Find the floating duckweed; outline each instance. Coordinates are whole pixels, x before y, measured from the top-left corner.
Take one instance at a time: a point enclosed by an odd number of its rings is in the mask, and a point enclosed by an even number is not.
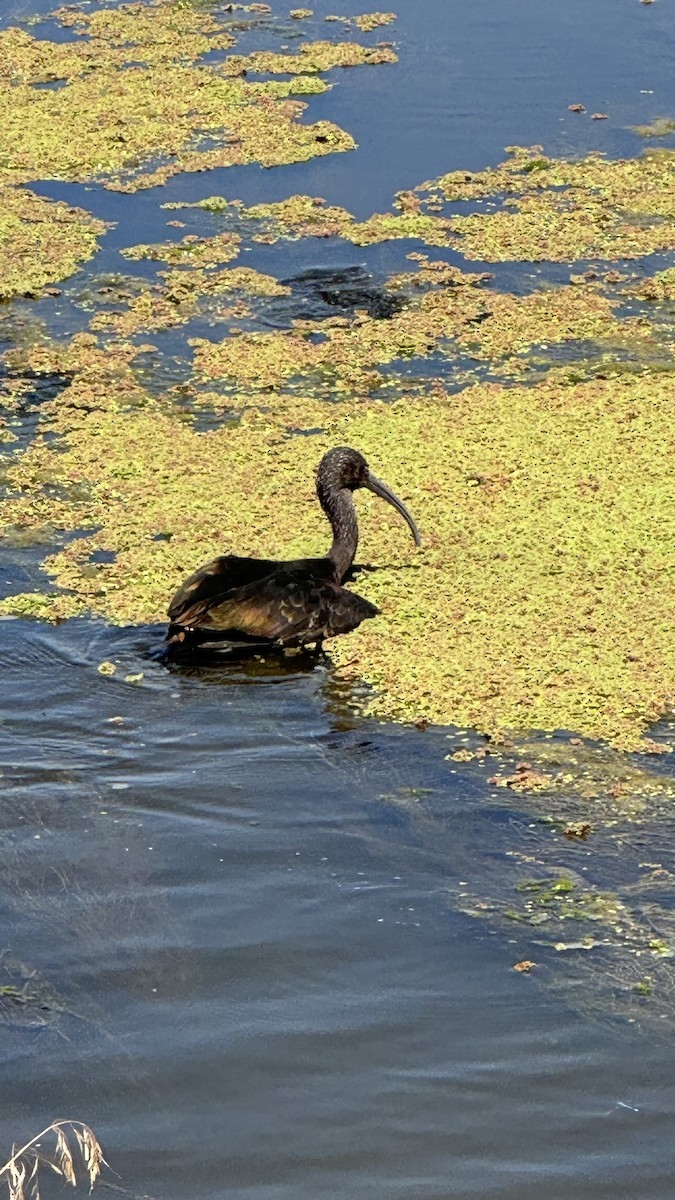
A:
[[[85,261],[94,255],[98,247],[98,238],[107,228],[106,224],[80,209],[70,207],[61,202],[49,201],[26,190],[0,185],[0,299],[39,293],[43,286],[71,275]]]
[[[633,132],[642,137],[649,138],[658,138],[663,137],[675,132],[675,119],[662,117],[654,119],[650,124],[630,127]]]
[[[523,297],[491,293],[487,301],[489,306],[487,318],[476,326],[466,326],[457,339],[478,354],[494,362],[529,349],[535,344],[604,339],[620,333],[638,340],[649,336],[650,328],[646,323],[620,321],[615,317],[609,300],[593,289],[564,287],[545,290]]]
[[[448,247],[453,245],[452,229],[450,221],[423,213],[409,212],[396,214],[376,214],[364,222],[356,223],[348,230],[346,235],[356,246],[365,246],[395,239],[417,239],[430,246]]]
[[[200,59],[213,50],[227,51],[233,43],[232,34],[212,15],[200,8],[162,3],[121,5],[114,10],[79,11],[61,9],[57,17],[81,36],[81,40],[66,43],[35,39],[23,29],[0,31],[0,178],[17,183],[52,177],[79,180],[101,179],[106,186],[126,192],[159,184],[180,172],[257,162],[269,167],[354,148],[353,138],[330,122],[299,123],[306,104],[290,97],[322,93],[329,85],[313,76],[336,66],[356,66],[396,61],[388,47],[363,47],[353,43],[304,43],[298,55],[231,55],[221,63],[205,65]],[[249,82],[241,75],[255,70],[298,76],[286,81]],[[58,79],[65,85],[55,90],[35,86]],[[153,158],[160,161],[151,171],[142,166]]]
[[[244,333],[216,343],[194,338],[195,367],[201,380],[225,378],[256,388],[271,388],[296,377],[321,375],[363,388],[363,373],[398,359],[419,358],[448,349],[453,339],[474,357],[499,362],[536,344],[609,338],[620,334],[637,345],[650,335],[648,323],[622,322],[615,318],[609,301],[593,289],[570,288],[552,289],[525,297],[483,292],[477,286],[485,277],[464,275],[455,268],[449,267],[438,278],[450,286],[429,291],[386,320],[361,314],[350,322],[302,322],[290,330],[271,333]]]
[[[400,212],[376,214],[359,223],[342,207],[326,205],[322,198],[296,194],[284,201],[239,208],[239,216],[262,224],[252,240],[267,243],[286,238],[339,236],[358,246],[398,239],[417,239],[429,245],[457,249],[467,258],[489,261],[517,261],[634,258],[675,247],[675,158],[651,153],[635,160],[607,161],[596,154],[580,162],[551,159],[532,159],[529,152],[517,149],[506,163],[478,174],[453,172],[410,193],[401,193],[397,200]],[[501,197],[502,207],[496,211],[444,215],[437,212],[439,193],[449,202]]]
[[[526,880],[515,886],[515,891],[527,896],[522,909],[506,911],[505,916],[536,926],[543,926],[561,921],[597,922],[609,926],[615,931],[623,932],[620,923],[624,921],[632,926],[634,921],[627,908],[614,893],[589,890],[583,890],[568,877],[562,876],[555,879]]]
[[[373,12],[350,17],[331,14],[325,16],[325,21],[330,22],[341,22],[348,25],[351,24],[355,25],[363,32],[370,32],[378,27],[388,25],[397,19],[396,13]]]
[[[455,235],[450,242],[468,258],[490,261],[523,260],[569,260],[599,257],[605,259],[634,258],[675,247],[675,163],[670,155],[646,155],[639,159],[610,161],[597,154],[576,162],[540,156],[541,147],[527,148],[511,148],[511,157],[498,167],[475,173],[454,171],[422,186],[417,193],[423,197],[429,194],[433,205],[440,194],[448,202],[502,197],[503,207],[495,212],[452,216],[452,225]]]
[[[466,273],[456,266],[443,260],[431,260],[423,252],[412,252],[406,257],[417,264],[417,269],[392,275],[387,282],[388,289],[392,291],[408,291],[412,292],[447,287],[456,287],[469,284],[481,284],[491,280],[493,276],[488,273]]]
[[[177,263],[207,267],[230,261],[238,256],[241,240],[237,235],[225,233],[209,237],[201,238],[195,235],[188,235],[179,242],[171,242],[155,244],[141,244],[123,249],[122,253],[127,259],[138,260],[146,259],[171,263]]]
[[[548,791],[554,786],[556,781],[552,775],[534,770],[530,763],[520,763],[515,773],[510,775],[498,774],[489,778],[488,782],[492,786],[508,788],[519,793]]]
[[[351,22],[357,26],[362,32],[369,32],[376,28],[390,24],[397,19],[397,14],[390,12],[373,12],[364,14],[351,18]]]
[[[164,277],[169,295],[173,300],[185,290],[198,295],[211,295],[242,291],[254,296],[276,296],[289,295],[291,290],[287,285],[283,285],[274,277],[247,267],[236,267],[211,272],[178,270],[170,272],[159,272]]]
[[[74,540],[46,563],[55,583],[93,611],[120,622],[162,620],[167,598],[182,575],[217,551],[289,556],[326,550],[326,525],[312,497],[307,439],[288,438],[288,427],[322,427],[312,441],[315,461],[331,443],[356,444],[409,503],[423,531],[423,549],[415,552],[386,508],[359,495],[363,537],[360,558],[377,566],[358,586],[384,615],[330,648],[334,662],[374,685],[371,710],[382,715],[428,719],[485,729],[570,727],[627,746],[639,745],[641,730],[664,710],[675,690],[673,444],[667,419],[673,400],[672,378],[597,380],[570,387],[546,381],[530,388],[472,387],[450,397],[435,385],[426,399],[322,404],[305,396],[280,397],[244,414],[239,426],[198,433],[157,402],[144,398],[132,375],[133,350],[122,347],[104,351],[82,336],[67,349],[29,352],[27,362],[70,372],[73,381],[47,409],[47,428],[59,435],[55,441],[37,440],[14,460],[4,522],[97,531]],[[115,551],[115,562],[100,565],[94,578],[84,571],[93,547]],[[171,541],[153,542],[156,533],[169,530]],[[10,597],[3,611],[17,611]]]
[[[397,56],[391,49],[384,47],[368,47],[348,42],[336,43],[326,42],[306,43],[300,46],[300,53],[296,55],[260,51],[244,56],[230,55],[223,66],[224,74],[236,76],[248,72],[264,74],[307,74],[322,73],[338,67],[349,68],[365,65],[377,65],[397,62]]]
[[[157,331],[172,327],[189,319],[194,311],[194,305],[181,305],[171,302],[156,289],[148,289],[132,298],[124,311],[102,312],[94,316],[90,324],[92,330],[113,329],[119,336],[130,337],[137,333]]]
[[[203,301],[236,293],[252,296],[275,296],[288,295],[291,290],[272,277],[246,267],[211,270],[183,268],[159,273],[165,284],[150,287],[131,297],[125,310],[99,313],[90,321],[90,330],[108,329],[123,337],[170,328],[188,321],[205,308]],[[217,309],[211,316],[222,318],[248,315],[249,309],[240,302],[238,306]]]
[[[268,388],[302,375],[326,375],[355,391],[364,386],[363,374],[379,364],[385,364],[400,358],[422,357],[436,349],[440,341],[458,335],[465,323],[485,313],[485,299],[478,289],[468,285],[448,292],[429,292],[412,306],[385,320],[361,315],[351,322],[306,322],[289,331],[243,334],[215,343],[202,339],[190,340],[195,352],[195,368],[202,379],[227,378],[259,388]],[[314,333],[320,334],[321,341],[311,340]]]
[[[322,198],[303,195],[294,195],[283,201],[240,208],[241,218],[262,223],[263,233],[253,233],[253,240],[268,243],[276,242],[282,238],[297,239],[309,236],[325,237],[339,235],[354,221],[349,211],[337,206],[327,206]]]
[[[184,61],[192,61],[213,50],[228,50],[235,42],[235,38],[206,8],[152,0],[152,3],[122,3],[114,9],[99,9],[89,12],[85,9],[66,6],[56,11],[53,16],[65,27],[73,29],[75,33],[88,39],[81,44],[72,46],[72,52],[90,69],[104,66],[112,59],[120,64],[129,61],[156,64],[180,58]],[[54,44],[39,42],[33,49],[44,54],[54,53]]]
[[[12,615],[26,619],[45,620],[60,620],[81,615],[87,611],[87,604],[80,599],[61,593],[48,594],[42,593],[20,593],[11,597],[11,605],[0,601],[0,612],[11,612]]]
[[[638,286],[632,290],[634,295],[649,302],[656,302],[667,303],[675,301],[675,268],[670,268],[661,272],[656,273],[653,277],[642,280]]]
[[[338,206],[327,206],[322,198],[303,195],[295,195],[284,201],[241,208],[239,216],[263,223],[263,232],[253,235],[253,241],[273,242],[282,238],[297,239],[309,236],[323,237],[340,236],[359,247],[397,239],[417,239],[431,246],[449,246],[453,244],[452,223],[445,219],[417,211],[397,213],[375,214],[363,222],[356,222],[348,211]]]
[[[537,904],[547,904],[559,895],[571,893],[574,889],[574,883],[568,878],[563,876],[552,880],[525,880],[516,885],[515,891],[529,893],[535,895]]]
[[[672,949],[663,939],[653,938],[648,943],[648,949],[655,955],[659,957],[672,958],[674,953]]]

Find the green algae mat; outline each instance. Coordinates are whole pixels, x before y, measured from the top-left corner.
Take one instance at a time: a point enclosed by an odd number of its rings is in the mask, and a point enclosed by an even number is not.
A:
[[[312,99],[358,71],[386,71],[394,62],[390,12],[352,16],[349,41],[333,36],[338,22],[317,23],[309,9],[292,9],[293,43],[283,49],[237,53],[242,30],[274,27],[268,5],[229,5],[222,11],[160,1],[96,10],[73,4],[53,15],[73,40],[53,42],[20,28],[0,32],[0,299],[42,297],[42,324],[27,325],[4,353],[0,434],[6,445],[0,527],[9,545],[45,545],[46,590],[6,597],[1,612],[54,620],[89,612],[119,623],[164,622],[167,600],[183,574],[218,552],[288,557],[327,549],[327,528],[313,497],[313,469],[325,449],[340,442],[356,446],[409,505],[424,535],[417,552],[389,511],[362,495],[359,591],[382,608],[382,617],[328,648],[342,678],[368,684],[367,711],[389,718],[460,725],[500,738],[508,731],[566,729],[628,749],[649,749],[648,726],[672,708],[675,691],[675,504],[673,494],[675,367],[675,156],[659,150],[616,163],[595,154],[574,162],[548,157],[540,147],[512,149],[503,163],[480,172],[455,171],[394,196],[391,211],[360,219],[311,195],[247,207],[230,197],[166,204],[156,243],[126,245],[115,278],[63,283],[96,254],[107,227],[88,212],[39,197],[39,180],[75,181],[125,193],[158,187],[180,173],[251,164],[272,168],[355,149],[350,131],[312,116]],[[320,246],[327,237],[358,247],[400,242],[400,267],[379,288],[378,306],[356,305],[349,314],[265,324],[265,305],[288,302],[293,289],[269,270],[248,267],[246,253],[289,240]],[[491,263],[565,263],[566,281],[519,295],[499,289],[489,271]],[[70,337],[51,328],[45,308],[62,294],[77,308],[83,330]],[[180,335],[184,372],[161,387],[163,352],[149,338]],[[22,435],[25,412],[35,406],[35,380],[55,380],[29,439]],[[659,253],[656,269],[635,261]]]

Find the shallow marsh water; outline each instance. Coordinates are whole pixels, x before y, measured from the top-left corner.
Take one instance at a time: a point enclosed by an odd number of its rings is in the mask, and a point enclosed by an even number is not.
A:
[[[82,619],[50,628],[15,620],[0,622],[2,693],[2,1013],[0,1126],[7,1147],[60,1115],[81,1117],[95,1128],[124,1189],[156,1197],[311,1198],[484,1197],[666,1200],[672,1190],[673,997],[663,976],[661,1007],[609,972],[587,973],[583,947],[565,956],[538,942],[536,925],[462,912],[514,891],[513,860],[591,880],[595,889],[618,890],[648,864],[669,871],[675,833],[666,803],[638,828],[619,815],[612,830],[582,843],[553,834],[529,800],[487,785],[488,764],[445,760],[463,735],[362,721],[350,710],[349,693],[322,661],[171,672],[153,658],[161,634],[154,626],[120,630]],[[671,5],[504,5],[405,0],[390,36],[400,43],[398,66],[359,74],[312,102],[312,117],[336,120],[360,142],[358,151],[264,173],[255,167],[177,177],[161,190],[120,197],[91,186],[45,183],[36,188],[118,222],[94,263],[96,272],[125,270],[119,247],[166,237],[164,203],[222,193],[252,202],[314,191],[362,216],[390,204],[393,193],[453,167],[476,169],[498,161],[506,144],[544,141],[553,154],[605,148],[612,156],[637,153],[638,141],[625,127],[673,111]],[[383,276],[400,264],[400,249],[387,244],[363,250],[331,245],[269,248],[250,264],[289,277],[317,267],[366,265]],[[9,549],[2,572],[8,592],[37,586],[39,547]],[[665,874],[641,914],[662,938],[672,907],[671,880]],[[3,24],[31,16],[38,6],[5,0]],[[530,976],[512,970],[524,958],[541,960]],[[649,768],[672,780],[672,755]],[[63,304],[62,328],[73,332],[76,311]],[[121,663],[112,679],[97,673],[100,662]],[[588,107],[583,119],[566,111],[577,100]],[[587,120],[595,109],[610,114],[606,123]]]

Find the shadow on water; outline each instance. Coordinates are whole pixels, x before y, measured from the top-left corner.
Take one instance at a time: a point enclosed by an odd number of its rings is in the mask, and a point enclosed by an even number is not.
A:
[[[275,681],[294,680],[300,675],[313,670],[320,665],[325,665],[327,661],[324,655],[309,650],[293,655],[279,651],[271,650],[262,655],[259,648],[241,647],[230,652],[204,648],[199,649],[179,658],[168,658],[163,654],[159,654],[159,661],[164,662],[170,672],[187,678],[191,677],[213,685],[240,685],[249,681],[270,684]]]

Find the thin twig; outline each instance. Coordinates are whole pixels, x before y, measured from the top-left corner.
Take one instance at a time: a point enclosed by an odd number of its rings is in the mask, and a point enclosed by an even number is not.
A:
[[[18,1150],[13,1148],[12,1155],[0,1171],[0,1177],[6,1175],[10,1200],[40,1200],[38,1173],[40,1164],[48,1166],[74,1187],[78,1184],[76,1162],[82,1165],[81,1173],[86,1176],[91,1190],[99,1177],[102,1165],[107,1165],[100,1144],[90,1127],[81,1121],[70,1119],[60,1119],[52,1123]],[[55,1136],[56,1147],[50,1151],[41,1148],[41,1140],[51,1134]],[[73,1151],[73,1141],[77,1147],[77,1151]]]

